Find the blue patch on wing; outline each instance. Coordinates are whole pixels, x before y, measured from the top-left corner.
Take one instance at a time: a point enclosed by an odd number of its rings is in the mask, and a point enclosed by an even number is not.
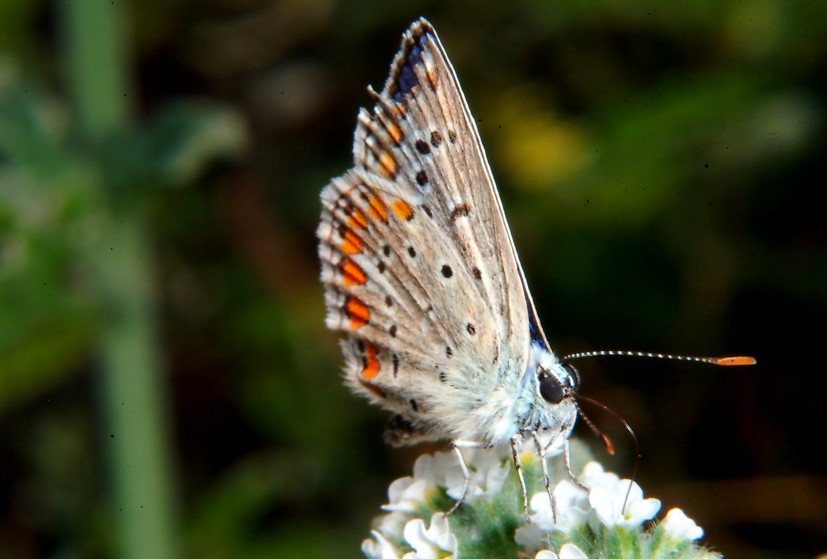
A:
[[[404,95],[410,92],[419,82],[414,69],[418,65],[422,63],[422,55],[430,34],[426,32],[418,36],[413,37],[413,43],[409,46],[404,55],[400,65],[396,70],[392,93],[391,95],[393,100],[399,103],[403,102]]]

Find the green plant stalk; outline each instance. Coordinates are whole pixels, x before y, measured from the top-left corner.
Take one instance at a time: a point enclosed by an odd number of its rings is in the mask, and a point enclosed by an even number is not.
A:
[[[100,243],[93,243],[88,256],[104,291],[111,315],[100,341],[100,392],[108,423],[104,434],[110,462],[110,474],[116,502],[111,504],[118,530],[117,555],[124,559],[171,559],[177,556],[175,521],[172,503],[171,461],[165,387],[158,344],[152,253],[149,240],[149,230],[143,215],[128,204],[110,203],[108,218],[101,219]],[[66,0],[62,6],[69,85],[84,140],[94,148],[114,135],[126,131],[131,117],[129,72],[124,3],[107,0]],[[100,192],[100,199],[108,200],[106,192]]]

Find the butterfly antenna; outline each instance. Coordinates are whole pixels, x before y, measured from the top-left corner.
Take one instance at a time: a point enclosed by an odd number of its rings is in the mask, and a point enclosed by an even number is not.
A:
[[[647,358],[671,360],[703,363],[722,366],[742,366],[755,365],[757,362],[754,357],[746,356],[707,357],[657,353],[622,350],[598,350],[575,353],[568,355],[562,358],[563,362],[584,358],[605,356]]]
[[[583,412],[579,402],[585,402],[591,405],[596,406],[616,419],[624,426],[635,448],[635,459],[630,482],[628,486],[621,511],[625,512],[625,508],[628,502],[632,484],[636,479],[640,461],[642,457],[639,441],[632,427],[623,417],[603,403],[583,395],[579,393],[575,393],[575,399],[577,402],[578,414],[590,428],[596,436],[600,437],[606,446],[607,454],[614,455],[614,447],[610,439],[603,433],[596,426]]]
[[[561,358],[562,363],[578,359],[591,357],[612,356],[660,359],[703,363],[722,366],[747,366],[756,364],[756,359],[751,356],[737,356],[715,357],[691,356],[623,350],[597,350],[571,354]],[[603,440],[607,451],[610,455],[614,455],[614,448],[609,438],[599,430],[583,412],[579,402],[585,402],[598,407],[621,422],[629,434],[635,448],[636,456],[631,478],[624,500],[622,511],[624,511],[628,501],[633,481],[635,481],[641,456],[639,441],[630,424],[616,412],[604,404],[581,394],[576,393],[575,397],[578,402],[578,409],[579,415],[595,434]]]

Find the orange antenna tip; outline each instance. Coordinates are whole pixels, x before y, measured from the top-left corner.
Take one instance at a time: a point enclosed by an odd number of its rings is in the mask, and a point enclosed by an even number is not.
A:
[[[614,446],[609,437],[604,434],[601,434],[601,437],[604,443],[606,450],[608,454],[614,456],[615,452]]]
[[[733,356],[731,357],[726,357],[714,358],[712,362],[714,364],[724,366],[738,366],[755,365],[757,362],[755,358],[750,356]]]

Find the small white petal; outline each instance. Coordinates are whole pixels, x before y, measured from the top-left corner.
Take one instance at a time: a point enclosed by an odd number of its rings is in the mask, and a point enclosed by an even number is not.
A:
[[[407,477],[395,480],[389,488],[389,503],[382,506],[382,510],[411,513],[416,511],[420,504],[424,502],[428,485],[425,480],[416,480],[413,478]]]
[[[600,485],[590,490],[589,495],[589,502],[593,508],[600,523],[607,527],[620,526],[627,528],[635,527],[652,518],[660,508],[660,501],[656,499],[643,499],[643,493],[638,484],[627,480],[621,480],[612,485]]]
[[[589,510],[588,496],[569,480],[563,480],[556,485],[553,492],[554,503],[556,510],[556,522],[548,494],[544,492],[539,492],[533,495],[530,501],[530,509],[535,512],[531,516],[532,523],[547,531],[555,530],[563,532],[568,532],[585,524],[588,518]]]
[[[546,492],[538,492],[531,497],[529,505],[531,510],[534,511],[530,516],[532,524],[547,532],[554,528],[554,519],[550,501]]]
[[[403,532],[405,540],[414,548],[423,540],[425,539],[425,534],[426,530],[423,519],[417,518],[406,523]]]
[[[445,514],[437,513],[432,516],[431,523],[427,533],[429,537],[441,550],[455,552],[457,545],[456,537],[451,533],[448,518]]]
[[[565,543],[561,548],[559,554],[559,559],[588,559],[588,556],[578,547],[572,543]]]
[[[392,544],[377,531],[373,531],[372,534],[373,539],[367,539],[363,541],[361,548],[364,555],[369,559],[398,559],[398,556]]]
[[[589,489],[600,486],[612,486],[620,480],[616,474],[606,472],[601,464],[595,461],[587,463],[578,479],[583,485]]]
[[[467,449],[462,452],[470,474],[469,482],[465,497],[466,502],[470,502],[479,497],[490,497],[499,491],[510,470],[511,465],[503,459],[502,452],[498,449]],[[447,472],[445,478],[447,494],[455,499],[459,499],[462,495],[465,480],[456,458],[455,463]]]
[[[540,549],[548,544],[548,531],[543,529],[532,523],[518,528],[515,532],[514,538],[516,543],[526,550],[531,551]]]
[[[598,518],[603,525],[609,527],[614,526],[620,514],[620,506],[615,505],[613,492],[609,489],[602,487],[594,487],[589,493],[589,501]]]
[[[391,483],[388,489],[389,502],[391,503],[398,502],[403,492],[413,483],[414,479],[410,476],[406,476],[395,480]]]
[[[549,550],[541,550],[536,554],[535,559],[559,559],[557,554]]]
[[[617,491],[623,493],[623,499],[627,501],[627,503],[635,503],[643,499],[643,493],[641,487],[635,482],[625,479],[619,481],[617,485]]]
[[[394,511],[382,516],[379,524],[377,530],[385,536],[391,536],[396,540],[401,539],[404,527],[404,526],[409,519],[406,513]]]
[[[665,530],[673,537],[677,539],[681,539],[696,540],[701,538],[704,533],[703,529],[695,523],[692,519],[688,518],[682,510],[677,508],[670,509],[662,523]]]
[[[557,484],[553,492],[554,501],[557,512],[557,520],[555,528],[559,531],[568,532],[586,524],[589,512],[589,505],[588,496],[584,491],[569,480],[563,480]]]
[[[638,526],[651,519],[655,516],[660,509],[661,505],[660,500],[652,498],[647,498],[636,503],[632,506],[627,507],[627,511],[623,516],[623,521],[618,524],[624,527],[629,528]]]
[[[430,484],[436,485],[440,480],[442,472],[441,472],[444,461],[440,455],[445,453],[436,453],[436,455],[426,454],[419,456],[415,462],[413,470],[415,479],[425,481]]]
[[[415,556],[424,559],[429,559],[438,557],[437,552],[433,548],[432,542],[428,540],[423,519],[415,519],[406,524],[404,530],[404,537],[407,542],[415,551]]]
[[[415,550],[417,559],[439,559],[445,557],[446,553],[452,554],[456,552],[457,544],[456,538],[450,531],[447,517],[443,514],[436,514],[432,517],[430,527],[426,529],[422,519],[414,519],[407,523],[403,531],[404,537],[408,544]]]

